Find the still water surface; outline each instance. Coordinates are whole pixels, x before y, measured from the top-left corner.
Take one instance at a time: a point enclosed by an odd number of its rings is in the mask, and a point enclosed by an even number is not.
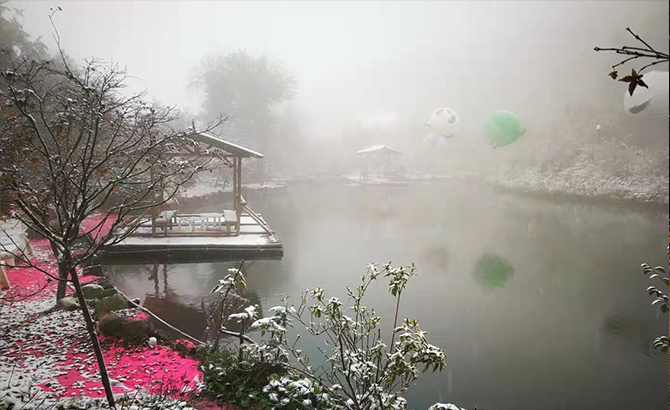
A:
[[[245,262],[249,299],[259,304],[263,313],[279,303],[280,295],[297,295],[306,288],[322,287],[331,295],[343,297],[345,285],[356,285],[369,262],[404,264],[416,263],[418,273],[406,292],[400,316],[419,319],[423,329],[430,332],[429,341],[445,350],[448,367],[440,374],[425,374],[407,396],[412,409],[425,409],[436,401],[494,410],[549,409],[667,409],[668,402],[668,356],[650,354],[650,341],[668,330],[668,317],[655,311],[645,290],[651,284],[640,272],[641,262],[667,267],[667,212],[551,201],[496,192],[485,188],[452,181],[404,186],[368,187],[332,185],[294,185],[286,192],[250,193],[244,196],[277,232],[286,248],[283,260]],[[108,272],[120,288],[171,323],[199,338],[205,327],[202,306],[217,280],[223,278],[234,263],[110,266]],[[367,302],[389,321],[393,310],[393,301],[380,281]]]

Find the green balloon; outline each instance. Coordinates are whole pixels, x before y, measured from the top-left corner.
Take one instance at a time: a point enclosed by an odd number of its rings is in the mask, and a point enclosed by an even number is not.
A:
[[[516,141],[524,134],[526,130],[522,125],[520,119],[513,113],[506,111],[497,111],[492,113],[485,123],[484,131],[490,143],[495,147],[500,147],[508,145]]]
[[[511,264],[505,259],[496,255],[487,253],[478,260],[473,275],[477,282],[484,287],[489,288],[503,287],[512,277],[514,273],[514,270]]]

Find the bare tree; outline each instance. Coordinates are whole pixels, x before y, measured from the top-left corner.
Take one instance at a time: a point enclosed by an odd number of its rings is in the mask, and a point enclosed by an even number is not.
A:
[[[184,160],[178,156],[184,148],[199,149],[186,132],[175,131],[170,125],[178,113],[174,108],[146,104],[143,93],[126,96],[122,94],[128,75],[118,65],[107,65],[97,60],[86,61],[82,68],[71,67],[62,51],[56,31],[60,57],[55,61],[36,61],[20,55],[6,55],[11,67],[0,71],[0,103],[4,120],[0,125],[0,190],[9,200],[12,216],[49,241],[58,262],[58,277],[41,268],[43,273],[58,281],[57,300],[65,296],[67,282],[74,286],[96,356],[109,404],[114,408],[114,400],[104,361],[91,316],[81,289],[78,270],[103,247],[123,240],[136,229],[140,215],[149,212],[155,215],[160,207],[173,197],[179,188],[212,160],[213,156],[203,156],[201,160]],[[102,215],[92,226],[84,227],[84,221],[96,213]],[[19,250],[16,256],[30,265],[30,259]],[[221,119],[205,128],[209,131],[226,119]]]
[[[629,84],[628,92],[632,95],[637,86],[648,88],[647,84],[643,81],[643,71],[648,68],[656,65],[668,62],[670,57],[667,53],[660,52],[651,46],[639,36],[633,32],[629,27],[625,29],[638,41],[645,47],[624,46],[617,48],[605,48],[595,47],[594,51],[607,51],[626,56],[622,61],[612,66],[612,71],[608,74],[615,81],[618,77],[617,67],[622,66],[630,61],[640,59],[646,60],[648,63],[638,70],[632,69],[631,74],[624,77],[618,80]]]

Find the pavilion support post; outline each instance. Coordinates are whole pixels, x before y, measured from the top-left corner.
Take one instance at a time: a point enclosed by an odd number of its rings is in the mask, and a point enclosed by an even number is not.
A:
[[[242,160],[241,156],[236,158],[237,164],[237,173],[238,171],[237,180],[238,187],[237,190],[238,194],[236,200],[237,201],[235,210],[237,215],[236,233],[240,235],[241,216],[242,212],[241,189],[242,185],[241,181],[242,169]]]
[[[241,193],[239,189],[239,168],[238,157],[236,156],[232,158],[233,183],[233,210],[237,216],[239,206]],[[238,229],[238,225],[236,223],[234,228]],[[225,223],[228,224],[228,222]]]
[[[232,164],[233,180],[233,185],[232,183],[233,191],[233,209],[236,210],[238,201],[238,197],[239,195],[237,188],[237,159],[233,158]]]
[[[156,207],[154,206],[152,207],[151,208],[151,232],[153,237],[156,233],[156,219],[158,215],[157,216]],[[153,164],[152,163],[150,170],[150,175],[151,181],[155,181],[155,169]],[[150,139],[152,145],[155,143],[155,137],[152,135]],[[155,202],[155,193],[151,199]]]

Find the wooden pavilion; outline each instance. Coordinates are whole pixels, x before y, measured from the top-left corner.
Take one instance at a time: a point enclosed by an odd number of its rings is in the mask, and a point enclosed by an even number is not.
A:
[[[202,257],[211,259],[244,258],[262,254],[274,258],[283,256],[283,247],[275,233],[263,218],[248,206],[242,194],[242,174],[243,160],[253,158],[262,159],[262,154],[203,132],[199,132],[189,136],[196,144],[172,155],[188,160],[212,157],[226,167],[232,170],[233,177],[232,190],[232,204],[221,204],[220,209],[199,213],[180,213],[177,201],[170,201],[159,207],[149,208],[146,213],[133,220],[138,226],[134,233],[119,243],[106,247],[104,253],[108,256],[117,255],[167,253],[172,256],[179,254],[185,258]]]
[[[398,150],[385,145],[374,145],[357,151],[356,153],[360,161],[361,172],[359,178],[361,181],[376,177],[386,179],[394,177],[402,167],[400,163],[404,152]]]

